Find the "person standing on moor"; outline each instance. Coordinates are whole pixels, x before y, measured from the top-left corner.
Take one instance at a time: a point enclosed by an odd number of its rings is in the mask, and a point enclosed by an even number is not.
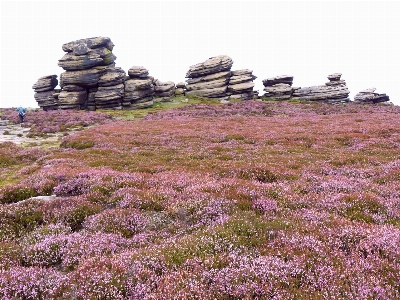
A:
[[[18,114],[20,121],[21,124],[22,122],[23,124],[24,120],[26,113],[26,108],[25,108],[21,106],[20,106],[15,110],[19,113]]]

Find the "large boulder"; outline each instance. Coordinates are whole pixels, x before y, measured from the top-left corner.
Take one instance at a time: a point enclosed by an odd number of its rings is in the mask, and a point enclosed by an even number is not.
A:
[[[35,92],[41,92],[53,90],[58,84],[57,75],[48,75],[46,76],[40,77],[37,81],[32,87],[32,90],[33,88]]]
[[[376,88],[371,88],[361,91],[355,95],[354,100],[355,102],[360,103],[375,103],[388,102],[390,101],[389,97],[385,94],[383,94],[375,93]]]
[[[225,55],[219,55],[221,56],[212,57],[207,60],[204,62],[196,64],[190,67],[185,77],[188,78],[193,78],[225,71],[230,70],[233,64],[232,60],[229,56]]]
[[[34,97],[39,107],[45,110],[53,109],[57,109],[58,105],[56,99],[53,95],[55,93],[54,89],[58,84],[57,75],[46,75],[48,76],[43,76],[38,79],[36,83],[32,87],[35,92]]]

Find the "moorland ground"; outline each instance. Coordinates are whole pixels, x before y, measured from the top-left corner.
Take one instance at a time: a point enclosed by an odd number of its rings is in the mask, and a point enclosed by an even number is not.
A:
[[[140,111],[29,111],[24,126],[30,129],[27,136],[38,141],[18,145],[11,142],[0,142],[0,297],[6,299],[400,299],[400,108],[396,106],[347,104],[340,106],[315,103],[302,103],[246,101],[221,105],[213,102],[186,105],[174,108],[173,104]],[[14,121],[15,111],[3,108],[0,118]],[[58,137],[46,141],[49,136]]]

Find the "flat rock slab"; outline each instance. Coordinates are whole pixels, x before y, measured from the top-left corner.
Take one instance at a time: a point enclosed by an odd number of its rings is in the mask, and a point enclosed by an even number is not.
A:
[[[132,78],[147,78],[148,74],[149,76],[149,71],[145,68],[142,66],[132,66],[128,71],[128,75]]]
[[[267,86],[271,86],[282,83],[285,84],[287,84],[291,86],[293,83],[293,76],[289,75],[282,75],[274,77],[273,77],[266,79],[265,79],[262,81],[264,86],[267,87]]]
[[[334,73],[327,76],[327,78],[331,81],[339,81],[342,75],[341,73]]]
[[[82,39],[63,44],[62,47],[63,51],[68,52],[72,52],[76,49],[76,54],[82,53],[82,49],[84,49],[83,45],[84,46],[90,49],[93,49],[101,47],[105,47],[109,50],[112,51],[114,45],[109,37],[94,37],[90,38]]]

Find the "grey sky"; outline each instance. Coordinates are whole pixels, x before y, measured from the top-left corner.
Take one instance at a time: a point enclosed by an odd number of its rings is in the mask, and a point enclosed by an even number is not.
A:
[[[398,72],[400,66],[398,37],[400,29],[400,2],[390,1],[172,1],[1,1],[1,90],[0,107],[24,106],[37,107],[32,86],[40,76],[55,74],[59,76],[63,71],[56,63],[64,54],[61,48],[62,44],[78,39],[99,36],[109,36],[115,45],[113,52],[117,57],[116,64],[127,72],[131,66],[138,65],[146,67],[150,75],[162,81],[184,81],[189,66],[204,61],[210,57],[223,54],[229,55],[234,61],[232,70],[249,68],[257,78],[255,88],[263,95],[262,79],[285,74],[294,75],[294,86],[302,87],[323,84],[328,81],[326,76],[339,71],[351,91],[351,99],[361,90],[375,86],[379,92],[388,94],[393,103],[400,105],[400,94]]]

